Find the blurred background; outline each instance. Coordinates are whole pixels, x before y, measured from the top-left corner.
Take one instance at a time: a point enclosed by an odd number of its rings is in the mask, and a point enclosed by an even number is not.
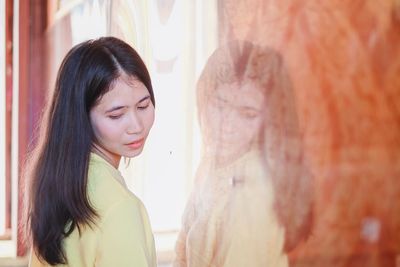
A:
[[[259,46],[269,47],[281,55],[289,74],[293,90],[292,108],[296,110],[304,157],[312,177],[314,192],[312,196],[313,222],[310,237],[288,253],[291,266],[400,266],[400,0],[392,0],[185,0],[0,0],[0,266],[26,266],[27,249],[18,230],[23,198],[21,171],[26,154],[35,142],[35,132],[47,98],[54,86],[55,76],[62,59],[70,48],[81,41],[107,35],[119,37],[134,47],[146,62],[151,75],[156,99],[156,121],[143,154],[120,167],[130,189],[142,199],[148,211],[154,232],[159,265],[170,265],[175,256],[174,247],[180,230],[183,212],[193,188],[196,171],[200,163],[202,144],[197,113],[196,84],[209,57],[216,49],[233,40],[245,40]]]

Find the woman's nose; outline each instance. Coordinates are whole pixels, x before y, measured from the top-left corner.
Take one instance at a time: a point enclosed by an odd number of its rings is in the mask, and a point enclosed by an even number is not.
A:
[[[137,134],[142,132],[143,130],[143,124],[141,119],[136,112],[131,112],[133,113],[130,113],[127,130],[128,135],[129,134]]]
[[[241,129],[239,124],[238,126],[237,117],[235,113],[236,111],[232,109],[225,109],[225,112],[222,113],[220,124],[221,130],[224,134],[231,134]]]

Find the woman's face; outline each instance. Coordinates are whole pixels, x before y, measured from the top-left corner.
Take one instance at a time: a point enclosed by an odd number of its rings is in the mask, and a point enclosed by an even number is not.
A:
[[[258,139],[259,134],[262,126],[262,112],[264,101],[264,95],[262,92],[261,87],[252,81],[247,80],[242,83],[237,83],[225,84],[218,86],[214,92],[208,98],[207,103],[203,103],[204,107],[204,111],[201,118],[202,129],[206,146],[211,146],[211,148],[216,154],[217,160],[222,163],[228,163],[236,159],[248,151]]]
[[[101,152],[106,158],[111,163],[116,167],[118,166],[121,156],[128,157],[134,157],[140,154],[143,149],[144,144],[154,121],[154,107],[151,101],[149,92],[143,83],[134,77],[121,76],[114,84],[112,89],[106,93],[90,111],[90,118],[96,139],[95,148]]]

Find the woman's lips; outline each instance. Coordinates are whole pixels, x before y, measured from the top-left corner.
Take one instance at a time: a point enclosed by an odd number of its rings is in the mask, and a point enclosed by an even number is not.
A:
[[[143,138],[141,139],[140,139],[136,141],[126,144],[129,147],[133,149],[137,149],[141,147],[142,146],[144,142],[144,138]]]

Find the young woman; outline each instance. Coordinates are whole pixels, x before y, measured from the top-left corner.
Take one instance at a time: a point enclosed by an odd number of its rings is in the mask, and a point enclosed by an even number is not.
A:
[[[289,267],[288,253],[309,235],[312,193],[309,174],[303,160],[300,138],[291,84],[282,58],[278,52],[243,41],[235,41],[217,49],[210,57],[200,77],[197,87],[197,95],[200,127],[203,141],[203,154],[197,171],[194,189],[185,211],[182,228],[176,246],[176,259],[173,266],[180,267],[239,267],[243,266],[262,267],[270,266],[279,267]]]
[[[46,111],[37,148],[32,153],[27,173],[29,196],[27,206],[27,228],[32,247],[30,266],[128,266],[156,266],[156,260],[153,236],[146,211],[141,201],[127,189],[123,178],[117,169],[121,157],[131,158],[140,154],[153,123],[155,101],[149,74],[143,61],[133,48],[121,40],[110,36],[82,43],[72,48],[63,61],[59,71],[55,88]]]

